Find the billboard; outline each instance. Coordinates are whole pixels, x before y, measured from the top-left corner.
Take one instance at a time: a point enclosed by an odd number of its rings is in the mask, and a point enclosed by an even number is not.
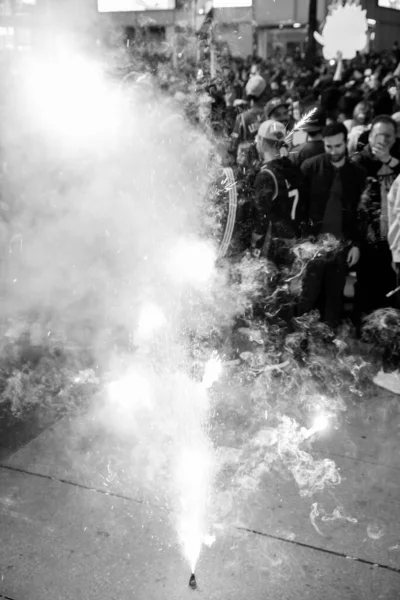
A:
[[[383,8],[387,8],[395,10],[400,10],[400,0],[378,0],[378,6]]]
[[[175,0],[98,0],[97,4],[99,12],[129,12],[148,11],[167,10],[171,10],[175,8]]]

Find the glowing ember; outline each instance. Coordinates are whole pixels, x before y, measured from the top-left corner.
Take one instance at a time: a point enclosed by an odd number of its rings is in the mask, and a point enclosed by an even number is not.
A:
[[[330,422],[328,418],[325,415],[321,414],[317,416],[316,416],[313,422],[313,425],[312,430],[315,432],[320,432],[325,430],[329,428]]]

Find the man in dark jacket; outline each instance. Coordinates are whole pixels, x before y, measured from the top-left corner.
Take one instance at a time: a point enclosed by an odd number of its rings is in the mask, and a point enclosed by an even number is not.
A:
[[[348,270],[356,265],[360,256],[360,232],[357,220],[357,209],[365,186],[366,176],[362,168],[350,162],[347,157],[347,129],[342,123],[333,123],[326,126],[323,131],[325,153],[306,160],[302,165],[301,169],[305,177],[307,205],[305,217],[306,233],[316,238],[329,234],[337,241],[337,248],[324,258],[317,258],[309,263],[306,272],[298,313],[303,314],[319,306],[322,307],[322,319],[334,327],[340,322],[343,308],[343,292]]]
[[[396,178],[400,173],[400,161],[391,154],[396,140],[396,123],[392,118],[386,115],[380,115],[373,120],[369,136],[369,142],[365,149],[352,157],[352,161],[365,169],[368,178],[366,188],[363,194],[359,210],[359,217],[364,233],[364,237],[361,247],[361,256],[357,271],[357,281],[355,302],[357,313],[360,320],[362,314],[390,305],[394,298],[388,299],[385,295],[396,287],[396,277],[391,265],[392,257],[387,239],[388,233],[388,193]]]

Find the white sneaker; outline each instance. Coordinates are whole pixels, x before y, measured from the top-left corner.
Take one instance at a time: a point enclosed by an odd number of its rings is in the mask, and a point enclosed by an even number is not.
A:
[[[386,373],[380,370],[377,375],[373,378],[373,382],[377,385],[393,393],[400,395],[400,372],[397,370],[390,373]]]

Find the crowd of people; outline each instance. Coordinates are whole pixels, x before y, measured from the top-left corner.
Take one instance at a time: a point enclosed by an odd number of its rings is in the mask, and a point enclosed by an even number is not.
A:
[[[307,263],[300,297],[285,316],[289,320],[318,309],[322,319],[334,329],[343,321],[346,296],[351,298],[352,308],[351,315],[356,334],[360,335],[363,318],[374,311],[386,307],[400,308],[400,77],[399,50],[396,43],[391,52],[375,55],[358,55],[354,61],[345,62],[339,54],[335,63],[308,68],[301,59],[291,58],[272,65],[256,60],[246,69],[225,67],[219,80],[209,83],[205,91],[208,96],[208,123],[222,140],[223,174],[216,200],[226,205],[221,255],[232,258],[246,251],[269,260],[279,270],[285,269],[294,261],[293,246],[299,240],[331,240],[330,250]],[[379,385],[400,395],[400,371],[381,371],[374,380]]]
[[[279,51],[267,60],[250,57],[246,60],[232,58],[222,51],[214,77],[193,66],[180,77],[176,76],[166,62],[152,69],[163,89],[168,91],[184,108],[188,117],[216,140],[222,164],[221,178],[215,185],[214,201],[223,207],[220,230],[220,258],[234,259],[249,251],[255,257],[265,258],[279,270],[287,269],[294,260],[293,246],[300,240],[329,241],[320,257],[309,261],[302,278],[301,295],[283,317],[288,321],[318,308],[322,320],[335,329],[343,321],[346,298],[351,300],[351,315],[356,335],[360,336],[363,317],[386,306],[400,309],[400,49],[396,42],[390,51],[358,53],[352,62],[344,60],[339,52],[336,60],[327,62],[321,56],[310,64],[299,52],[290,57],[282,56]],[[378,373],[374,382],[400,395],[400,370]]]

